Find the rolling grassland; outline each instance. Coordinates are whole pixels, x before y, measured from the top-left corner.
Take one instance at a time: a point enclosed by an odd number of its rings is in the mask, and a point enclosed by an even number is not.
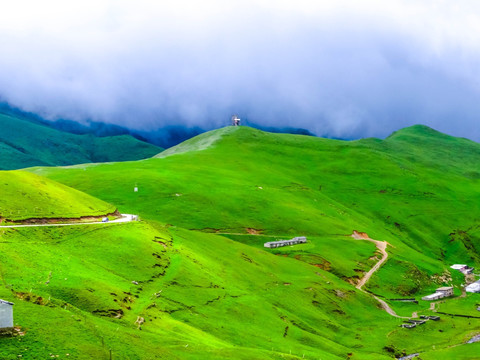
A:
[[[69,228],[29,228],[0,230],[1,276],[0,298],[15,302],[15,318],[25,335],[0,339],[0,357],[42,359],[51,354],[64,358],[109,358],[111,349],[114,359],[225,359],[386,359],[419,352],[422,359],[475,359],[480,344],[463,344],[480,331],[480,319],[442,315],[440,321],[430,321],[412,330],[398,327],[405,320],[389,315],[372,295],[385,302],[398,316],[435,315],[435,311],[479,317],[480,294],[462,294],[463,275],[448,268],[455,262],[480,267],[480,162],[480,144],[442,134],[421,125],[397,131],[385,140],[373,139],[342,141],[295,135],[271,134],[245,127],[221,129],[194,138],[152,159],[119,163],[78,165],[54,168],[38,167],[27,170],[83,192],[117,208],[122,213],[138,214],[143,222]],[[358,291],[354,285],[383,257],[373,243],[352,238],[354,230],[367,233],[370,238],[386,242],[387,260]],[[454,285],[455,297],[438,302],[434,308],[420,298],[445,285]],[[264,242],[306,235],[309,243],[274,249],[263,248]],[[419,304],[391,301],[398,298],[417,298]]]

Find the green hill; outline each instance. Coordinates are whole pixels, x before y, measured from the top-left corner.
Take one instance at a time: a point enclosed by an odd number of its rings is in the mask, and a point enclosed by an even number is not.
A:
[[[112,213],[116,210],[114,206],[79,191],[40,176],[24,171],[0,171],[0,220],[4,219],[16,221],[33,218],[78,218],[84,216],[99,216]]]
[[[156,158],[162,158],[173,155],[177,155],[179,154],[198,151],[206,149],[214,145],[218,141],[225,135],[230,134],[237,129],[233,127],[226,127],[213,131],[207,132],[199,135],[191,139],[185,141],[162,152],[154,156]]]
[[[127,135],[108,137],[98,137],[91,135],[77,135],[64,132],[39,124],[10,115],[0,113],[0,124],[1,128],[0,135],[0,169],[5,170],[23,168],[33,166],[44,166],[67,165],[82,163],[136,160],[149,157],[163,150],[153,145],[145,143]]]
[[[371,313],[376,305],[370,297],[353,289],[330,273],[295,260],[282,258],[221,237],[162,226],[158,224],[129,223],[56,229],[50,228],[26,228],[4,232],[0,246],[2,257],[2,276],[5,286],[0,289],[0,297],[15,302],[15,320],[27,334],[18,339],[0,338],[0,358],[15,359],[20,355],[30,359],[41,359],[53,355],[79,359],[108,358],[110,348],[115,359],[196,359],[200,358],[219,359],[229,358],[246,359],[311,358],[343,359],[352,347],[361,347],[377,359],[386,358],[380,349],[389,342],[380,338],[366,344],[364,331],[379,326],[385,332],[395,328],[398,322],[380,311]],[[140,318],[145,319],[140,329],[135,322]]]
[[[388,260],[364,287],[389,304],[399,315],[432,314],[429,302],[406,303],[389,300],[409,297],[421,298],[443,285],[454,285],[456,297],[437,304],[436,311],[479,317],[480,296],[475,293],[460,297],[464,277],[448,268],[455,262],[480,267],[480,192],[478,155],[480,144],[449,136],[420,125],[398,131],[385,140],[371,139],[341,141],[294,135],[272,134],[244,127],[220,129],[194,138],[159,157],[137,162],[72,166],[63,168],[35,168],[31,170],[118,206],[120,211],[139,214],[147,223],[125,225],[147,227],[141,235],[131,228],[131,238],[122,227],[110,227],[76,236],[51,230],[44,234],[7,233],[2,251],[14,260],[28,256],[19,251],[41,252],[49,238],[54,240],[46,255],[42,269],[48,275],[50,264],[65,258],[75,259],[69,250],[85,246],[92,259],[83,258],[79,265],[67,266],[66,272],[106,280],[89,284],[78,281],[65,292],[41,289],[39,279],[29,275],[20,280],[20,270],[11,259],[9,275],[4,271],[5,297],[28,289],[66,304],[65,313],[53,307],[47,320],[60,316],[74,318],[65,329],[75,334],[82,333],[82,343],[72,349],[86,357],[105,357],[111,347],[118,358],[325,358],[380,359],[420,352],[424,358],[474,359],[479,349],[478,343],[458,346],[480,331],[478,319],[446,316],[411,330],[398,327],[404,320],[389,316],[369,294],[356,290],[354,285],[380,258],[371,242],[352,240],[352,230],[364,231],[373,239],[388,241]],[[28,331],[22,341],[41,358],[46,348],[69,349],[67,340],[57,339],[50,330],[42,334]],[[275,249],[264,249],[263,242],[306,234],[308,244]],[[141,278],[140,293],[121,269],[125,254],[138,254],[131,259]],[[119,298],[109,299],[110,286],[113,293],[128,292],[136,299],[118,320]],[[18,301],[20,324],[28,311],[42,312],[32,302]],[[32,249],[20,249],[19,243],[28,238],[43,239]],[[156,266],[149,263],[153,244],[166,251],[152,256],[163,261]],[[139,332],[133,324],[139,315],[147,321]],[[29,323],[33,331],[40,326],[36,315]],[[154,269],[164,273],[155,279],[147,276]],[[1,348],[18,348],[2,339]],[[125,278],[125,282],[110,278],[114,275]],[[90,305],[89,293],[95,294]]]

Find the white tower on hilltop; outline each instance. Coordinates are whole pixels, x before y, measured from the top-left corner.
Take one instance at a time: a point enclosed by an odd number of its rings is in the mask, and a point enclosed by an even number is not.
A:
[[[237,115],[233,115],[231,119],[232,123],[232,126],[240,126],[240,121],[241,121],[239,117]]]

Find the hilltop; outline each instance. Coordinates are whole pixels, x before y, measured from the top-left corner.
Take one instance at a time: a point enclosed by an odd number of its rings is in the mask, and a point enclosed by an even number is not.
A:
[[[5,297],[30,291],[30,301],[17,301],[19,319],[32,329],[23,340],[40,358],[47,349],[75,351],[79,358],[105,357],[109,347],[126,358],[319,358],[385,359],[418,352],[426,359],[474,359],[479,350],[478,343],[458,346],[480,331],[476,319],[446,316],[413,330],[398,327],[405,320],[389,315],[371,294],[384,301],[399,317],[433,313],[429,302],[406,303],[389,300],[400,298],[420,298],[441,286],[453,285],[456,298],[437,304],[435,310],[478,317],[476,293],[460,296],[464,277],[448,267],[455,262],[480,267],[480,200],[479,165],[475,160],[480,144],[446,135],[420,125],[400,130],[386,139],[344,141],[285,134],[273,134],[245,127],[220,129],[200,135],[153,159],[109,164],[82,165],[59,168],[34,168],[30,170],[115,205],[121,211],[140,215],[144,222],[89,230],[50,231],[26,229],[5,234],[2,250],[8,260],[8,272],[4,271]],[[22,274],[15,260],[46,251],[39,268],[47,276],[54,263],[64,264],[65,268],[57,280],[75,278],[68,286],[57,283],[55,288],[44,287],[38,277]],[[34,304],[38,296],[66,306],[63,310],[53,306],[47,319],[63,318],[70,334],[83,334],[80,345],[73,347],[65,338],[37,330],[44,307]],[[356,230],[384,245],[388,258],[363,287],[367,292],[359,291],[354,285],[383,257],[372,242],[355,240],[351,235]],[[307,235],[308,243],[276,249],[264,249],[263,242]],[[26,238],[37,239],[25,248],[19,246]],[[75,250],[84,247],[91,258],[87,258]],[[143,317],[142,332],[134,323]],[[16,348],[2,340],[2,349]],[[29,310],[37,315],[25,321]],[[137,269],[122,270],[124,263]],[[63,258],[71,259],[73,265],[61,262]]]
[[[0,169],[6,170],[23,168],[31,166],[45,166],[68,165],[82,163],[136,160],[149,157],[163,150],[158,147],[138,140],[128,135],[105,137],[99,137],[92,135],[76,135],[50,128],[44,125],[14,116],[0,113],[0,151],[2,155],[0,159]]]
[[[173,155],[197,151],[203,150],[207,149],[212,146],[218,141],[225,135],[234,132],[238,128],[232,127],[225,127],[220,129],[207,132],[194,137],[168,149],[160,153],[155,155],[154,158],[162,158]]]

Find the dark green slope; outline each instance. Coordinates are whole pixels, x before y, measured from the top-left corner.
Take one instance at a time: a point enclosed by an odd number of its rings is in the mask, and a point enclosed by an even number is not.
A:
[[[127,135],[108,137],[98,137],[91,135],[77,135],[59,131],[51,128],[9,115],[0,114],[0,169],[6,170],[23,168],[31,166],[45,166],[68,165],[81,163],[135,160],[146,158],[158,153],[162,149],[150,144],[145,143]]]

